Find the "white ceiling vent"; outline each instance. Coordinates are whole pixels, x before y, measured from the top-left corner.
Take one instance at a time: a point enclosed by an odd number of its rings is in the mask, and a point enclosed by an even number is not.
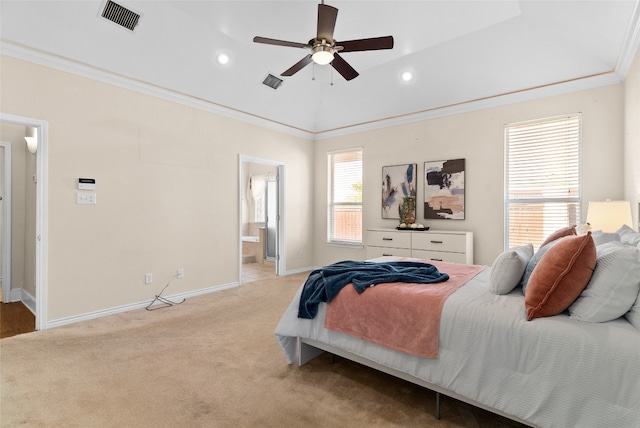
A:
[[[106,1],[101,14],[102,17],[119,25],[133,31],[137,24],[141,15],[134,12],[110,0]]]
[[[262,83],[265,85],[270,87],[274,89],[274,90],[281,86],[283,82],[283,80],[276,77],[270,74],[268,74]]]

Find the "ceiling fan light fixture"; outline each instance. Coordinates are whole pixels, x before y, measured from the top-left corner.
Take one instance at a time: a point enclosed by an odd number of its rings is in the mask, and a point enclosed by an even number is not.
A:
[[[334,58],[334,50],[330,45],[320,44],[313,47],[312,52],[312,59],[315,63],[320,65],[324,65],[328,64],[332,62]]]

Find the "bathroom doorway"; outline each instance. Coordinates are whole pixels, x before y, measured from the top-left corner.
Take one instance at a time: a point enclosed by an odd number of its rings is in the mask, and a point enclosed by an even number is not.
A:
[[[250,157],[241,155],[240,164],[240,258],[240,266],[239,270],[240,284],[269,278],[278,275],[283,269],[283,264],[281,246],[283,232],[280,227],[282,219],[282,180],[284,165],[274,161]]]
[[[2,267],[11,263],[11,273],[3,272],[3,280],[5,275],[9,277],[6,286],[3,281],[3,302],[22,302],[35,316],[35,330],[47,329],[47,290],[46,277],[48,235],[46,230],[47,218],[47,147],[48,123],[42,120],[13,115],[0,112],[0,131],[3,141],[13,146],[11,151],[12,189],[24,188],[24,200],[18,201],[18,191],[11,191],[10,199],[6,192],[2,195],[6,203],[11,199],[13,213],[25,206],[21,214],[12,216],[11,226],[7,224],[8,216],[2,215],[4,230],[3,236]],[[20,251],[16,252],[13,246],[8,248],[9,243],[18,245]],[[4,156],[8,153],[7,146],[4,146]],[[2,173],[7,174],[4,166]],[[10,254],[11,262],[6,258]],[[11,237],[8,242],[9,232]]]
[[[11,254],[12,249],[11,228],[11,187],[11,144],[0,142],[0,164],[2,168],[0,172],[0,252],[0,282],[1,288],[0,303],[12,301],[10,294],[11,290],[11,267],[12,263]]]

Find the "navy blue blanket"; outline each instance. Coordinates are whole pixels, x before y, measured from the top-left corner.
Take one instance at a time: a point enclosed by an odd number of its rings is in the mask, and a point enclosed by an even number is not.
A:
[[[299,304],[298,318],[313,319],[317,313],[319,302],[330,302],[346,284],[352,283],[355,289],[360,293],[370,286],[376,284],[394,282],[419,283],[434,283],[446,281],[450,277],[445,273],[440,273],[436,267],[430,264],[410,261],[382,262],[350,261],[341,261],[325,267],[312,271],[304,285]]]

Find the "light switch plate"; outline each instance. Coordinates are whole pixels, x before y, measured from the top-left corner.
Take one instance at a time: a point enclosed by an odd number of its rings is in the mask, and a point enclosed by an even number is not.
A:
[[[77,204],[86,205],[96,205],[96,194],[94,193],[78,192],[77,195]]]

